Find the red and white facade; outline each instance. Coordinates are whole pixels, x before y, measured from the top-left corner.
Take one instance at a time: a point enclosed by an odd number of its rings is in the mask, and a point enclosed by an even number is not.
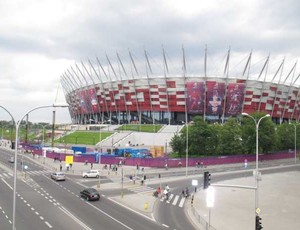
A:
[[[89,123],[91,120],[99,122],[106,120],[113,120],[117,122],[157,123],[158,122],[168,123],[186,119],[191,120],[193,116],[199,115],[209,120],[222,120],[232,116],[237,116],[244,112],[250,114],[257,112],[264,112],[270,114],[272,118],[278,122],[285,120],[299,120],[300,115],[299,110],[300,101],[299,92],[299,86],[291,83],[280,83],[280,80],[275,81],[257,80],[246,77],[237,78],[208,76],[189,76],[188,72],[176,77],[162,73],[162,75],[133,77],[129,79],[121,75],[116,74],[115,79],[100,76],[101,68],[104,74],[107,74],[102,67],[96,68],[89,62],[90,68],[83,64],[80,68],[76,65],[77,71],[68,71],[61,77],[61,81],[65,94],[66,100],[69,105],[70,113],[74,123]],[[113,70],[112,64],[110,67]]]

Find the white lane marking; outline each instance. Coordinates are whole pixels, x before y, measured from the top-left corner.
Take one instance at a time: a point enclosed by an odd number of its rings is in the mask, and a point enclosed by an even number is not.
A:
[[[180,196],[176,195],[174,200],[172,204],[172,205],[176,205],[179,198],[179,197]]]
[[[186,198],[182,198],[179,204],[180,205],[178,206],[182,208],[184,204]]]
[[[58,208],[74,220],[81,226],[85,229],[88,230],[93,230],[90,228],[81,221],[70,212],[65,208],[62,206]]]
[[[86,203],[94,208],[105,215],[118,223],[128,229],[133,230],[133,229],[123,223],[110,215],[100,209],[93,205],[87,202]]]
[[[49,228],[53,228],[46,220],[45,223]]]
[[[165,224],[162,224],[164,227],[169,228],[169,226]]]
[[[153,217],[153,219],[147,216],[142,214],[142,213],[136,211],[124,205],[123,204],[116,201],[109,197],[106,199],[108,199],[113,202],[123,207],[124,208],[125,208],[141,216],[150,220],[154,222],[156,222],[156,221]]]
[[[12,191],[13,189],[2,177],[1,179]]]

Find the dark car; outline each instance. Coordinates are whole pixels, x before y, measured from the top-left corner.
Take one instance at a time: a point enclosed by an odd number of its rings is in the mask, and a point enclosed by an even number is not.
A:
[[[94,200],[98,200],[100,199],[100,195],[96,189],[92,188],[87,188],[85,189],[80,192],[80,196],[88,201]]]

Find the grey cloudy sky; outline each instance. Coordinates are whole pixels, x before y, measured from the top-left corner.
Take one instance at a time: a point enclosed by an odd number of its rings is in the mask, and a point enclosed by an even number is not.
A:
[[[262,64],[269,53],[276,69],[285,56],[287,64],[286,72],[297,61],[300,50],[300,20],[299,16],[300,2],[296,0],[208,0],[109,0],[14,0],[10,1],[0,0],[0,105],[8,109],[17,121],[34,107],[56,103],[65,102],[60,79],[65,70],[76,63],[97,57],[101,58],[119,53],[124,56],[129,50],[137,57],[142,57],[145,49],[152,57],[162,60],[162,45],[170,59],[180,59],[183,46],[186,54],[188,71],[192,72],[195,65],[202,65],[205,45],[208,47],[208,61],[222,72],[224,68],[224,58],[230,46],[233,61],[244,61],[252,50],[257,62]],[[37,122],[41,121],[52,122],[52,109],[34,111],[30,117],[30,121]],[[67,109],[58,109],[56,123],[71,122]],[[11,118],[4,111],[0,112],[0,120],[7,120]]]

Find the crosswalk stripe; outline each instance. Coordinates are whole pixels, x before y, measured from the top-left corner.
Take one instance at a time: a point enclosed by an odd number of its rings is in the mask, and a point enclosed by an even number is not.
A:
[[[179,196],[177,194],[174,199],[172,204],[175,205],[176,205],[179,198]]]
[[[184,197],[183,197],[180,202],[179,204],[179,208],[180,206],[182,208],[186,198]]]
[[[172,199],[174,195],[175,194],[171,194],[169,197],[169,200],[168,198],[167,203],[171,203],[170,202]]]

